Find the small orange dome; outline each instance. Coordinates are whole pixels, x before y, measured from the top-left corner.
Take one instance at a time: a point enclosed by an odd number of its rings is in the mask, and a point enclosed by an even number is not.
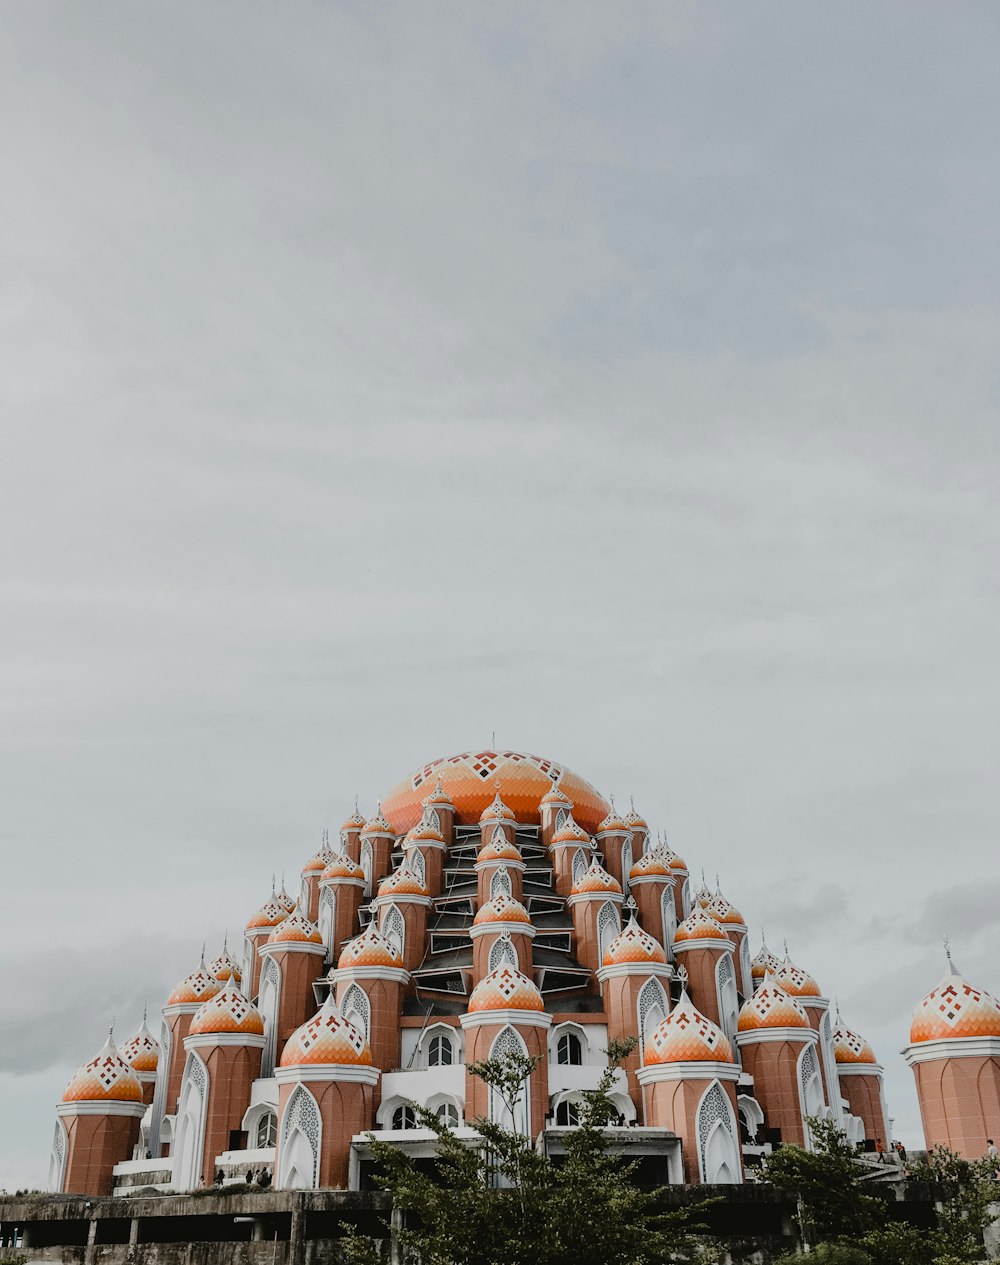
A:
[[[754,981],[762,979],[769,973],[775,974],[780,968],[782,963],[767,949],[766,943],[762,942],[762,948],[751,962],[751,973]]]
[[[425,820],[419,823],[410,830],[405,837],[404,847],[415,843],[427,842],[444,844],[444,838],[440,831],[430,823]]]
[[[143,1102],[143,1088],[133,1069],[124,1059],[109,1034],[105,1044],[96,1056],[80,1068],[70,1080],[62,1096],[62,1102],[126,1101]]]
[[[304,865],[301,872],[304,875],[315,873],[320,873],[325,869],[326,863],[326,859],[322,853],[317,853],[308,860]]]
[[[231,982],[226,988],[203,1004],[193,1017],[190,1029],[190,1036],[230,1033],[259,1036],[264,1032],[262,1018],[256,1006],[243,995]]]
[[[684,859],[671,849],[667,847],[666,851],[670,861],[671,868],[675,870],[679,870],[687,872],[688,867]]]
[[[612,804],[611,810],[598,825],[597,834],[609,832],[628,833],[629,828],[622,816],[617,812]]]
[[[334,852],[322,874],[320,880],[321,884],[331,880],[346,878],[363,880],[365,876],[362,868],[343,852]]]
[[[239,967],[224,945],[223,953],[211,962],[208,968],[213,977],[223,983],[233,978],[239,982],[241,975]]]
[[[283,879],[281,890],[273,897],[277,904],[284,910],[286,915],[294,910],[296,902],[285,890]]]
[[[138,1031],[121,1048],[121,1057],[137,1072],[152,1073],[157,1070],[160,1048],[158,1043],[148,1028],[145,1015]]]
[[[414,895],[427,897],[429,893],[426,884],[406,866],[405,862],[390,875],[383,879],[378,888],[378,896]]]
[[[355,937],[346,944],[340,954],[338,961],[338,969],[366,966],[402,967],[402,961],[396,945],[383,936],[373,920],[360,935]]]
[[[273,893],[271,898],[249,919],[246,925],[247,931],[275,926],[285,918],[292,909],[278,903],[277,896]]]
[[[877,1059],[873,1049],[867,1041],[844,1025],[838,1012],[833,1033],[833,1038],[835,1059],[838,1064],[877,1064]]]
[[[390,824],[382,814],[381,805],[379,803],[376,813],[371,819],[367,820],[361,832],[362,836],[375,835],[380,834],[393,836],[394,833]]]
[[[603,957],[604,966],[640,962],[666,963],[666,955],[664,950],[655,939],[640,927],[633,916],[622,930],[610,943]]]
[[[317,927],[303,912],[300,908],[296,908],[290,915],[274,928],[268,938],[268,943],[272,944],[291,943],[308,943],[322,945],[324,940]]]
[[[591,838],[583,828],[575,820],[570,812],[562,826],[555,831],[551,839],[551,844],[576,843],[586,847],[591,846]]]
[[[422,806],[427,807],[439,806],[448,807],[454,807],[453,802],[451,798],[444,789],[439,775],[435,786],[430,794],[422,800]]]
[[[767,975],[764,982],[744,1004],[740,1011],[738,1021],[738,1031],[742,1032],[773,1028],[810,1028],[808,1016],[799,1002],[775,982],[774,977]]]
[[[727,939],[724,929],[706,909],[697,906],[689,916],[678,925],[674,938],[674,944],[703,939]]]
[[[531,919],[525,907],[516,899],[505,893],[501,893],[480,908],[476,914],[473,922],[476,926],[492,923],[513,922],[522,923],[530,925]]]
[[[482,811],[479,822],[484,823],[492,821],[508,821],[512,822],[516,820],[515,815],[511,808],[503,802],[498,789],[493,801]]]
[[[713,898],[713,894],[709,888],[705,880],[703,872],[701,884],[695,894],[694,900],[694,904],[698,907],[706,909],[710,906]]]
[[[554,785],[540,799],[540,805],[548,805],[568,807],[572,808],[573,802],[568,795],[561,790],[558,785]]]
[[[686,992],[682,991],[679,1001],[668,1016],[660,1023],[647,1040],[644,1051],[645,1065],[671,1063],[712,1061],[732,1064],[734,1060],[731,1044],[720,1028],[695,1009]]]
[[[166,1002],[167,1006],[183,1004],[200,1004],[221,992],[221,985],[207,969],[203,958],[200,966],[177,985],[169,995]]]
[[[507,839],[503,832],[498,830],[494,834],[493,838],[481,848],[477,856],[477,863],[483,863],[499,861],[521,861],[521,854],[516,845]]]
[[[709,911],[722,925],[745,925],[742,914],[718,891],[708,906]]]
[[[331,991],[318,1013],[293,1032],[284,1047],[280,1060],[280,1067],[328,1065],[367,1066],[372,1064],[371,1050],[363,1034],[341,1015]]]
[[[670,859],[668,855],[663,849],[656,847],[645,852],[635,863],[632,867],[629,875],[631,879],[642,877],[661,876],[672,877]]]
[[[542,1011],[544,1006],[540,992],[530,979],[509,965],[505,964],[483,978],[471,994],[468,1005],[468,1013],[483,1011],[508,1009]]]
[[[627,828],[634,832],[642,831],[648,833],[649,829],[646,819],[636,812],[632,803],[631,810],[624,818],[624,823]]]
[[[776,983],[788,994],[794,997],[821,997],[820,987],[814,978],[805,971],[791,963],[787,956],[775,974]]]
[[[974,988],[955,972],[945,976],[937,987],[924,997],[914,1010],[910,1033],[910,1042],[917,1043],[935,1040],[976,1037],[1000,1037],[1000,1002],[984,990]]]
[[[590,866],[572,886],[571,895],[598,893],[622,893],[622,888],[620,884],[609,872],[605,870],[596,854]]]
[[[341,831],[353,831],[362,829],[365,824],[365,819],[359,811],[356,804],[354,812],[349,817],[345,819],[341,826]]]

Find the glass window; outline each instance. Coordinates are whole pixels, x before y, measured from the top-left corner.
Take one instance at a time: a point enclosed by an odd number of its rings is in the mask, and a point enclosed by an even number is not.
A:
[[[416,1127],[416,1119],[415,1114],[411,1106],[407,1105],[401,1105],[395,1109],[392,1118],[392,1129],[399,1130],[412,1129]]]
[[[452,1103],[443,1103],[437,1108],[436,1113],[437,1118],[450,1128],[456,1128],[459,1124],[459,1114],[457,1109]]]
[[[565,1100],[558,1104],[556,1111],[556,1124],[560,1126],[577,1126],[579,1123],[579,1108],[577,1103]]]
[[[277,1118],[273,1112],[268,1112],[260,1117],[257,1124],[255,1146],[259,1149],[275,1147],[277,1137]]]
[[[428,1050],[428,1066],[435,1066],[451,1065],[453,1061],[453,1047],[450,1037],[442,1033],[437,1033],[430,1039]]]
[[[582,1065],[583,1061],[582,1054],[582,1044],[579,1037],[575,1033],[567,1032],[559,1037],[557,1045],[557,1063],[564,1065]]]

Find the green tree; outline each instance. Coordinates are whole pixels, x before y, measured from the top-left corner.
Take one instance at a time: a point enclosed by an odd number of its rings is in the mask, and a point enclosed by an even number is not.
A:
[[[472,1122],[483,1140],[480,1147],[470,1148],[430,1112],[413,1105],[420,1124],[437,1135],[435,1173],[427,1173],[398,1148],[369,1134],[379,1184],[392,1195],[394,1207],[406,1223],[399,1233],[404,1254],[428,1265],[636,1265],[705,1259],[696,1221],[701,1208],[664,1212],[657,1208],[657,1192],[641,1190],[634,1181],[636,1164],[609,1150],[604,1128],[619,1111],[610,1096],[616,1069],[635,1044],[629,1041],[609,1044],[609,1065],[596,1090],[585,1094],[579,1127],[565,1134],[565,1156],[560,1163],[537,1150],[531,1139],[509,1127],[537,1061],[524,1055],[507,1055],[468,1066],[504,1105],[507,1122],[481,1118]],[[379,1257],[374,1241],[349,1231],[343,1245],[350,1265],[372,1265]]]

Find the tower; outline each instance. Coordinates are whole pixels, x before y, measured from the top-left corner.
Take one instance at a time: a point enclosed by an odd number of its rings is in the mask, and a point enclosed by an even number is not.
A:
[[[258,1002],[265,1039],[261,1073],[266,1076],[272,1075],[278,1055],[286,1040],[314,1009],[315,1003],[312,984],[321,971],[326,950],[318,929],[299,907],[272,930],[266,942],[260,946],[259,955],[264,959]]]
[[[677,925],[676,908],[674,893],[675,880],[669,856],[665,849],[657,847],[647,850],[633,865],[628,876],[630,892],[637,906],[642,926],[669,951],[672,947]]]
[[[595,973],[601,965],[606,951],[621,929],[620,914],[623,898],[620,884],[602,866],[596,855],[590,866],[574,884],[567,901],[573,924],[575,953],[580,963]]]
[[[205,966],[204,953],[198,968],[178,984],[168,996],[163,1012],[163,1019],[150,1129],[150,1150],[155,1157],[161,1154],[160,1130],[164,1116],[173,1114],[179,1097],[186,1058],[184,1043],[195,1015],[203,1003],[222,991],[222,987]]]
[[[706,909],[696,906],[692,913],[678,926],[674,938],[673,951],[678,967],[685,966],[689,991],[699,1011],[724,1030],[731,1040],[735,1035],[739,1005],[733,961],[735,949],[724,929]]]
[[[612,801],[612,809],[600,823],[593,841],[601,854],[605,868],[620,884],[624,893],[633,863],[632,833],[621,816],[616,812]],[[637,856],[642,854],[642,849],[638,848]]]
[[[319,914],[317,924],[326,951],[325,956],[327,961],[335,962],[341,947],[358,930],[358,915],[365,887],[364,873],[359,865],[344,852],[334,852],[320,878]]]
[[[432,904],[426,885],[409,867],[405,862],[379,885],[377,899],[373,902],[380,929],[385,936],[396,943],[400,951],[403,966],[411,972],[420,966],[424,956],[428,912]]]
[[[359,1029],[370,1047],[370,1062],[386,1072],[399,1066],[401,1041],[400,1019],[403,992],[410,978],[397,947],[382,934],[373,921],[363,932],[344,946],[333,974],[337,1000],[341,1013]]]
[[[844,1025],[838,1012],[833,1033],[835,1055],[839,1081],[839,1093],[847,1100],[850,1114],[863,1122],[865,1139],[877,1146],[888,1146],[891,1140],[883,1090],[883,1071],[870,1044]]]
[[[495,970],[497,963],[494,958],[498,941],[502,938],[516,956],[518,969],[527,976],[532,968],[532,941],[536,933],[527,910],[513,897],[501,893],[481,907],[476,914],[469,933],[473,943],[473,978],[476,983]]]
[[[594,858],[591,838],[569,812],[550,838],[548,848],[553,870],[553,883],[557,893],[563,897],[570,894],[576,881],[584,874]]]
[[[516,842],[511,839],[502,825],[498,825],[487,843],[483,844],[477,855],[475,870],[477,877],[477,906],[481,907],[503,891],[519,902],[523,896],[523,877],[526,867]]]
[[[154,1093],[160,1050],[159,1044],[148,1028],[145,1010],[140,1028],[121,1048],[121,1057],[133,1070],[143,1089],[143,1100],[147,1105],[152,1103]]]

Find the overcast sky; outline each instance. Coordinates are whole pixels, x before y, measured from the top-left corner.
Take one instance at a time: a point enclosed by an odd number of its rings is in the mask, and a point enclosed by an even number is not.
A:
[[[971,981],[1000,991],[997,728],[1000,267],[1000,13],[994,3],[467,4],[10,2],[0,11],[0,551],[0,817],[5,895],[0,947],[0,1186],[44,1182],[56,1101],[73,1067],[96,1052],[113,1013],[122,1039],[196,962],[203,937],[215,952],[269,893],[272,869],[292,876],[360,796],[362,809],[418,763],[488,741],[550,755],[643,811],[698,873],[702,865],[775,948],[783,939],[883,1059],[899,1136],[920,1138],[912,1076],[900,1057],[912,1006],[943,974],[942,932]]]

